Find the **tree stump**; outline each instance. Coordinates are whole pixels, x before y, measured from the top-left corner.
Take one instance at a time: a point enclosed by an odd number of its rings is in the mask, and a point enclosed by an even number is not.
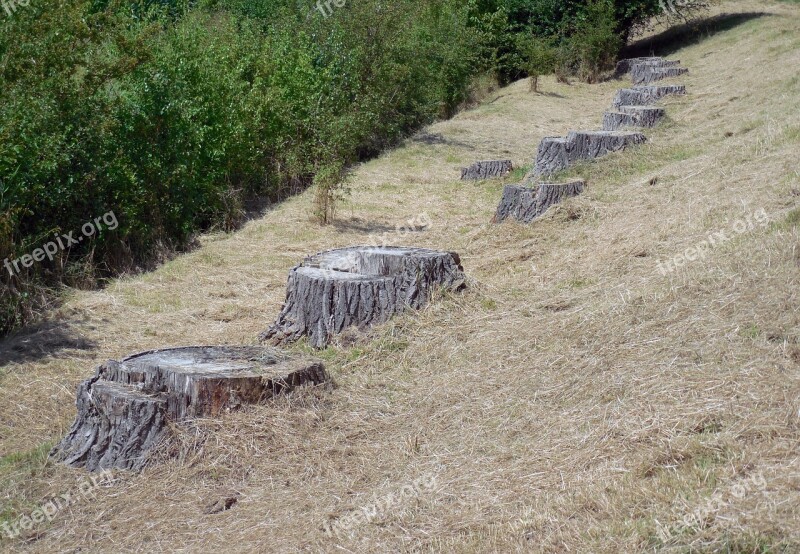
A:
[[[641,86],[633,88],[622,89],[617,92],[613,101],[614,108],[619,108],[622,106],[648,106],[654,104],[663,98],[670,95],[686,95],[686,87],[682,85],[666,85],[664,86]]]
[[[619,60],[616,65],[614,77],[618,78],[623,76],[630,72],[631,66],[638,63],[651,62],[657,62],[664,61],[664,59],[660,57],[640,57],[638,58],[632,58]]]
[[[635,83],[649,72],[656,69],[663,68],[674,68],[680,66],[680,61],[672,60],[668,60],[661,58],[656,58],[652,59],[641,59],[637,61],[632,61],[629,66],[628,71]]]
[[[537,176],[554,174],[568,168],[570,164],[570,150],[567,138],[561,137],[545,137],[540,143],[535,161],[533,175]]]
[[[633,85],[646,85],[653,82],[669,78],[677,77],[688,73],[689,69],[678,67],[662,67],[643,64],[635,64],[631,70]]]
[[[635,106],[621,106],[615,111],[605,112],[603,119],[603,129],[611,131],[618,130],[627,127],[650,128],[655,127],[660,120],[666,115],[666,109],[659,107]]]
[[[617,131],[579,131],[569,133],[567,140],[573,147],[575,161],[596,159],[611,153],[624,150],[628,147],[645,143],[647,138],[642,134],[637,132]]]
[[[547,137],[541,142],[534,167],[533,176],[551,175],[568,167],[579,161],[590,160],[604,156],[610,153],[620,151],[630,146],[645,143],[647,139],[642,133],[619,131],[571,131],[566,138],[559,138]]]
[[[520,185],[508,185],[504,187],[503,194],[493,221],[495,223],[500,223],[511,217],[526,224],[541,216],[552,206],[562,202],[567,198],[582,194],[585,188],[585,181],[579,180],[573,182],[558,184],[540,184],[533,188]]]
[[[328,251],[308,258],[289,272],[286,299],[277,321],[259,337],[263,341],[269,340],[276,344],[291,343],[306,335],[314,348],[324,348],[333,336],[353,326],[363,329],[387,321],[395,314],[425,306],[436,288],[459,290],[464,287],[465,279],[459,256],[454,253],[415,248],[361,246]]]
[[[513,165],[511,160],[504,160],[500,161],[484,161],[478,162],[467,168],[462,169],[461,176],[461,180],[484,180],[494,178],[502,178],[509,174],[513,169]]]
[[[170,435],[170,422],[177,423],[199,417],[215,417],[246,404],[255,404],[304,384],[319,384],[329,380],[323,366],[318,360],[288,356],[273,349],[261,347],[187,347],[146,352],[126,358],[120,362],[110,361],[98,368],[96,375],[79,386],[76,403],[78,415],[69,432],[51,452],[51,457],[73,467],[82,467],[92,471],[111,468],[139,471],[147,464],[149,451]]]

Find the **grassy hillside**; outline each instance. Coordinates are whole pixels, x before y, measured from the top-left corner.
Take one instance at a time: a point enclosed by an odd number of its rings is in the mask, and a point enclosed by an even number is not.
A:
[[[281,309],[287,271],[309,252],[366,242],[412,220],[432,223],[402,242],[459,252],[471,282],[467,293],[442,298],[422,313],[397,318],[354,345],[336,345],[321,353],[338,386],[334,391],[305,391],[271,406],[253,408],[185,431],[176,457],[139,475],[121,474],[27,533],[25,541],[0,538],[0,550],[38,551],[297,551],[800,552],[800,99],[800,4],[733,0],[719,9],[745,15],[723,18],[688,43],[660,47],[688,68],[689,96],[667,101],[669,122],[650,133],[648,145],[579,169],[590,189],[530,226],[490,225],[503,183],[460,183],[458,168],[479,159],[503,157],[528,165],[542,136],[563,134],[570,128],[595,128],[621,82],[564,85],[542,78],[542,94],[530,94],[527,81],[502,89],[477,108],[430,127],[403,146],[357,168],[351,184],[355,193],[335,226],[319,227],[308,222],[314,189],[293,198],[232,235],[206,234],[200,248],[146,275],[115,281],[102,292],[75,292],[46,325],[0,345],[0,524],[30,513],[50,498],[79,490],[84,474],[45,463],[45,454],[73,421],[75,386],[103,360],[166,345],[253,343]],[[727,238],[698,259],[669,272],[667,262],[721,232]],[[207,516],[204,506],[233,493],[240,499],[229,511]],[[348,513],[364,509],[373,516],[356,522]]]

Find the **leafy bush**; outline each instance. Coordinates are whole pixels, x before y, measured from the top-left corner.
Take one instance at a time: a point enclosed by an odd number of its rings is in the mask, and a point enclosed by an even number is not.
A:
[[[575,72],[581,80],[590,83],[596,82],[602,72],[613,67],[619,51],[623,45],[623,41],[616,31],[618,23],[615,17],[614,7],[610,0],[590,0],[576,19],[569,40],[570,63],[575,67]]]
[[[56,234],[73,232],[97,216],[113,210],[120,224],[17,273],[0,270],[0,334],[27,323],[53,296],[47,291],[59,285],[92,286],[105,277],[148,266],[167,252],[186,247],[198,231],[215,227],[231,230],[242,220],[244,200],[256,196],[277,200],[288,192],[316,184],[317,217],[328,222],[345,188],[340,177],[348,165],[374,155],[432,119],[451,116],[469,96],[474,77],[492,71],[502,82],[552,70],[554,52],[567,53],[587,79],[596,74],[616,52],[619,43],[608,31],[624,37],[626,29],[658,8],[653,0],[585,4],[574,0],[357,0],[322,16],[309,0],[37,0],[0,19],[0,261],[27,255]]]
[[[549,40],[557,51],[554,70],[561,81],[572,75],[588,81],[596,80],[603,67],[608,67],[623,45],[653,17],[659,16],[668,21],[679,21],[698,16],[715,0],[685,0],[663,3],[656,0],[471,0],[472,10],[478,14],[474,18],[482,32],[493,62],[492,69],[496,71],[500,82],[505,83],[529,75],[531,64],[538,65],[537,57],[546,52],[542,48]],[[666,14],[661,6],[668,8]]]
[[[114,210],[120,226],[13,275],[3,269],[0,305],[0,333],[28,322],[50,297],[41,291],[59,283],[85,287],[108,275],[147,265],[162,252],[185,247],[198,230],[214,227],[233,229],[241,218],[244,198],[257,195],[278,199],[288,191],[318,183],[323,201],[322,220],[329,220],[341,190],[333,177],[349,164],[375,154],[427,121],[452,114],[465,97],[477,61],[476,32],[469,26],[467,10],[455,0],[397,1],[362,0],[334,10],[330,18],[296,2],[224,0],[165,1],[39,0],[0,21],[0,258],[13,260],[30,252],[55,233],[73,232],[98,215]]]
[[[531,80],[531,92],[538,92],[538,84],[539,76],[553,73],[556,69],[556,67],[559,57],[559,51],[554,45],[554,39],[541,38],[536,36],[531,35],[523,38],[526,43],[521,46],[527,61],[525,68]]]

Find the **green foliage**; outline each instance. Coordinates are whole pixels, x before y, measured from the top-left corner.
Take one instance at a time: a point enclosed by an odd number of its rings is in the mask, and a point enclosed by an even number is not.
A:
[[[478,59],[476,31],[468,25],[468,11],[455,0],[385,2],[370,0],[349,3],[327,18],[303,2],[207,0],[197,3],[140,0],[132,3],[98,0],[36,0],[0,22],[0,260],[20,258],[57,234],[78,231],[85,222],[113,210],[120,226],[13,275],[1,267],[0,333],[26,323],[49,298],[42,287],[64,282],[76,286],[93,283],[96,278],[148,264],[161,249],[185,247],[197,231],[214,226],[231,229],[241,217],[241,207],[246,196],[277,197],[316,182],[327,200],[322,220],[328,220],[343,190],[332,176],[351,163],[377,153],[422,124],[453,113],[464,98]]]
[[[573,75],[585,80],[596,80],[602,68],[608,67],[630,36],[653,16],[670,15],[669,19],[682,19],[699,13],[710,3],[705,0],[689,0],[671,3],[670,14],[663,14],[660,0],[471,0],[471,5],[486,45],[490,45],[490,52],[494,54],[492,68],[502,84],[527,75],[534,76],[530,71],[531,64],[537,65],[543,48],[532,47],[532,37],[551,44],[559,50],[554,68],[559,76]]]
[[[521,45],[521,49],[524,53],[526,64],[525,68],[531,80],[531,89],[534,93],[538,91],[538,82],[539,76],[554,73],[559,57],[559,51],[555,45],[555,39],[551,38],[542,38],[532,35],[523,37],[525,44]]]
[[[577,75],[581,80],[591,83],[596,82],[603,71],[613,68],[618,53],[623,45],[623,40],[616,32],[617,24],[614,7],[610,0],[590,0],[575,21],[574,29],[570,36],[569,44],[571,56],[569,61],[575,66]]]
[[[0,261],[28,254],[60,233],[78,232],[83,224],[113,210],[120,224],[13,275],[0,266],[0,334],[26,323],[53,297],[46,291],[56,285],[91,286],[104,277],[151,264],[162,251],[186,247],[198,231],[210,228],[233,229],[242,218],[245,199],[256,196],[275,199],[312,184],[317,185],[317,217],[329,222],[346,189],[340,176],[349,165],[374,155],[432,119],[451,116],[467,98],[474,77],[492,71],[501,82],[552,71],[554,66],[571,66],[590,81],[614,56],[629,27],[658,8],[654,1],[580,2],[573,0],[361,0],[348,2],[323,16],[311,0],[37,0],[0,19]]]

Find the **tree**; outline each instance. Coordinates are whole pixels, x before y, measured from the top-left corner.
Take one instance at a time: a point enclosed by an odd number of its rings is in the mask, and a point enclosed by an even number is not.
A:
[[[554,72],[558,56],[558,51],[554,44],[557,40],[553,38],[542,38],[532,35],[530,35],[524,38],[525,43],[522,48],[525,53],[526,67],[530,80],[530,88],[532,92],[539,92],[539,77]]]

